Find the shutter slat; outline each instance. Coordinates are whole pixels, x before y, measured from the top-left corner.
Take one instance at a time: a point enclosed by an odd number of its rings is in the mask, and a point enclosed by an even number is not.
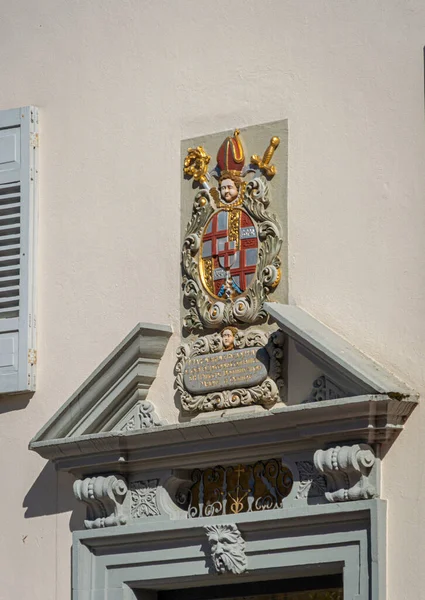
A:
[[[20,263],[20,255],[18,254],[19,255],[9,256],[3,256],[5,257],[0,256],[0,267],[18,267]]]
[[[4,308],[13,307],[18,307],[19,305],[19,301],[20,297],[21,296],[17,295],[12,297],[2,298],[0,296],[0,309]]]
[[[21,208],[21,206],[19,202],[17,203],[13,203],[4,205],[0,205],[0,215],[8,215],[14,213],[19,213]]]
[[[10,244],[8,245],[0,246],[0,260],[4,257],[8,257],[16,255],[19,256],[20,252],[20,244]]]
[[[18,264],[18,266],[1,265],[0,268],[0,278],[4,276],[15,276],[13,275],[19,276],[20,272],[20,268]]]
[[[20,190],[18,187],[17,190],[9,193],[2,193],[0,190],[0,201],[4,201],[8,199],[17,198],[21,197],[20,196]]]
[[[16,295],[20,296],[19,295],[19,280],[18,280],[16,285],[10,286],[1,286],[1,280],[0,283],[0,298],[5,297],[12,297]]]
[[[6,249],[13,247],[20,247],[20,236],[15,234],[11,235],[0,235],[0,252],[2,252],[4,247],[5,250]]]
[[[8,276],[10,275],[6,273],[3,277],[1,273],[0,276],[0,286],[1,288],[15,286],[15,285],[19,285],[19,274],[12,276]]]
[[[0,237],[4,237],[8,235],[15,235],[15,236],[20,234],[20,227],[18,222],[18,224],[14,223],[8,223],[3,225],[1,219],[0,221]]]
[[[7,319],[12,318],[19,317],[19,311],[18,309],[14,307],[9,307],[11,308],[6,308],[0,309],[0,319]]]
[[[4,193],[4,190],[9,190],[15,188],[21,189],[20,188],[20,181],[18,180],[16,181],[11,181],[7,183],[0,184],[0,194]]]

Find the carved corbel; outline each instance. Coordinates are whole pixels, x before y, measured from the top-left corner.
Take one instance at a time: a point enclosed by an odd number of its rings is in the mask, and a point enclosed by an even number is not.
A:
[[[126,481],[120,476],[111,475],[107,476],[88,477],[82,480],[78,480],[74,482],[73,490],[77,499],[87,504],[87,518],[84,522],[86,529],[93,529],[126,524],[127,519],[123,512],[123,505],[128,489]]]
[[[317,470],[325,476],[327,484],[326,498],[330,502],[336,502],[374,498],[376,494],[376,490],[370,479],[370,475],[375,462],[375,456],[371,447],[366,444],[357,444],[352,446],[338,446],[324,450],[317,450],[314,455],[314,463]]]

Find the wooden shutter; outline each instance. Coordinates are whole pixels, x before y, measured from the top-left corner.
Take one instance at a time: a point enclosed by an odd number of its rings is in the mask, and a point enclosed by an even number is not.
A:
[[[38,164],[38,112],[33,106],[24,108],[0,111],[0,394],[35,390],[36,340],[35,292],[35,278]]]

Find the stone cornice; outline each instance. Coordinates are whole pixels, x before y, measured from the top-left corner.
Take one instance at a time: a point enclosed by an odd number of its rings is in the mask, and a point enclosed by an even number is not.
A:
[[[291,450],[315,449],[337,443],[350,442],[382,445],[384,451],[392,443],[403,428],[403,424],[417,404],[417,398],[396,395],[368,395],[293,406],[283,406],[261,413],[240,414],[223,417],[210,416],[189,422],[130,432],[112,431],[60,439],[33,440],[30,444],[30,449],[55,462],[58,469],[81,474],[108,472],[128,473],[139,470],[152,470],[164,468],[192,468],[260,457],[265,458]]]

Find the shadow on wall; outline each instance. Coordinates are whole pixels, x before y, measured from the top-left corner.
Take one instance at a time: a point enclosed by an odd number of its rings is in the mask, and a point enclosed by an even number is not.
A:
[[[72,511],[69,527],[71,531],[84,528],[83,523],[85,516],[85,506],[74,497],[73,490],[74,477],[70,474],[56,471],[54,465],[48,462],[39,475],[24,498],[23,505],[26,509],[24,517],[29,518],[58,514]]]
[[[17,410],[21,410],[25,409],[28,405],[30,400],[34,394],[34,392],[24,392],[26,393],[14,394],[12,395],[8,394],[0,395],[0,414],[2,414],[13,411]]]

